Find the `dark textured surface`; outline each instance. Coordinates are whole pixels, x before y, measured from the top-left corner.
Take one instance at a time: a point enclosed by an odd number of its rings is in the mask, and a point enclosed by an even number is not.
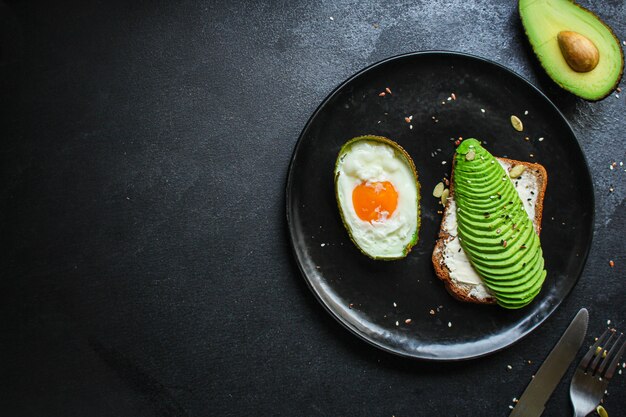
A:
[[[517,397],[580,306],[590,309],[590,335],[599,333],[607,321],[626,329],[625,289],[626,175],[623,167],[610,171],[610,162],[625,160],[625,94],[592,104],[563,93],[544,76],[525,41],[513,1],[436,2],[343,2],[204,3],[188,1],[41,2],[11,1],[0,6],[0,81],[2,112],[0,231],[2,249],[0,289],[0,406],[4,416],[181,416],[224,415],[423,416],[507,415],[512,398]],[[510,349],[480,360],[447,365],[435,365],[399,359],[368,346],[343,329],[315,301],[292,260],[285,227],[284,190],[286,171],[295,141],[311,112],[336,85],[364,66],[399,53],[430,49],[456,50],[490,58],[518,72],[543,90],[568,117],[588,158],[596,190],[596,224],[593,245],[585,272],[569,298],[543,326]],[[626,6],[621,0],[581,2],[611,23],[619,39],[626,39]],[[625,379],[619,374],[609,388],[606,406],[612,416],[626,415]],[[560,384],[544,415],[565,417],[571,414],[565,383]]]

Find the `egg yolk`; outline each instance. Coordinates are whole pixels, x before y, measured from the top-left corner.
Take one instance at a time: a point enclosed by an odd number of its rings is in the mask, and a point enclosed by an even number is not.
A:
[[[370,222],[375,221],[384,221],[392,215],[397,206],[398,194],[393,184],[388,181],[380,182],[371,182],[367,181],[360,184],[354,188],[352,196],[354,209],[361,220]]]

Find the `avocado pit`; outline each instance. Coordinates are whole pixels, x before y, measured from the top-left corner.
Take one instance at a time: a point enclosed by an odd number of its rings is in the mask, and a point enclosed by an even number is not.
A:
[[[558,33],[557,38],[561,52],[567,63],[574,71],[584,73],[592,71],[598,65],[599,59],[599,51],[592,41],[586,37],[574,31],[562,31]]]

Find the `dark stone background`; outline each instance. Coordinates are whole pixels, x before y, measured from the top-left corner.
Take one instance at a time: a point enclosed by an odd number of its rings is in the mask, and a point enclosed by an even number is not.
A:
[[[161,1],[78,1],[52,2],[8,1],[0,4],[1,171],[0,216],[0,414],[8,416],[216,416],[265,415],[302,416],[506,416],[513,397],[518,397],[575,312],[584,305],[591,311],[589,342],[610,318],[615,326],[626,329],[625,171],[608,169],[611,162],[625,160],[626,92],[597,103],[584,102],[558,89],[542,72],[525,40],[514,1],[347,1],[203,2]],[[509,349],[484,359],[452,364],[428,364],[394,357],[368,346],[338,325],[312,297],[292,258],[286,229],[284,195],[287,166],[297,137],[313,110],[336,85],[366,65],[396,54],[431,49],[461,51],[489,58],[514,70],[545,91],[569,119],[587,156],[596,188],[595,237],[586,270],[570,297],[537,331]],[[612,25],[620,40],[626,39],[626,4],[621,0],[581,1]],[[609,388],[606,404],[610,416],[626,416],[625,378],[618,375]],[[571,416],[567,382],[561,383],[548,405],[545,416]]]

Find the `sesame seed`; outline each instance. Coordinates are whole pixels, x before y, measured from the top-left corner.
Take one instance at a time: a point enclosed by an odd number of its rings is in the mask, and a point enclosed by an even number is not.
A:
[[[387,88],[386,86],[385,91],[391,95],[392,93],[392,92],[388,86]]]
[[[607,325],[610,325],[611,324],[611,320],[609,320],[611,319],[607,320]]]
[[[528,115],[528,111],[526,110],[524,113],[524,115]]]
[[[331,15],[330,20],[333,21],[334,21],[334,19]]]
[[[445,161],[442,161],[441,164],[444,165],[448,162]]]
[[[511,410],[515,408],[511,405],[509,405],[509,409],[511,409]]]
[[[393,304],[394,307],[397,307],[397,305],[395,301]]]
[[[541,137],[537,139],[539,140],[537,141],[542,142],[544,139],[544,137]]]
[[[411,126],[410,124],[409,127],[412,131],[413,127],[412,124]]]
[[[320,246],[323,247],[327,244],[324,243],[321,243]]]
[[[399,326],[399,321],[396,321],[395,324],[397,326]]]
[[[413,321],[409,318],[405,320],[406,325],[407,324],[409,324]]]
[[[483,108],[480,109],[482,113],[485,113],[485,109],[481,109]]]
[[[452,327],[452,323],[450,322],[448,322],[448,326],[449,328]]]
[[[512,370],[512,366],[511,365],[507,365],[507,369]]]

